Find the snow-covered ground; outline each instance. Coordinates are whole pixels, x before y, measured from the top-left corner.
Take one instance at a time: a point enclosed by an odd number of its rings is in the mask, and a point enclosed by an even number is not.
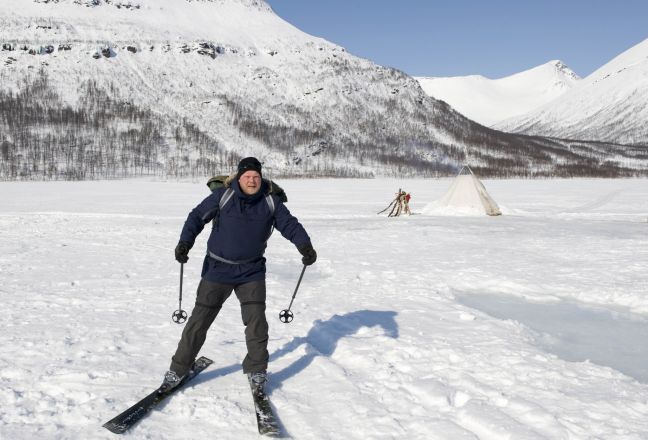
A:
[[[544,350],[544,335],[516,321],[496,318],[465,305],[467,296],[495,296],[527,301],[529,305],[567,303],[613,310],[618,319],[648,320],[648,180],[483,181],[505,215],[499,217],[416,216],[391,218],[374,214],[388,205],[399,187],[412,193],[411,207],[415,213],[445,192],[451,180],[438,180],[347,180],[281,181],[289,196],[288,206],[310,232],[320,259],[306,273],[294,304],[295,320],[287,325],[279,322],[277,312],[287,307],[301,268],[298,252],[276,232],[268,248],[268,316],[271,326],[270,396],[287,435],[297,439],[648,439],[648,385],[601,364],[566,361]],[[179,267],[172,254],[187,212],[209,192],[203,182],[154,182],[142,181],[0,183],[0,298],[4,307],[0,369],[0,439],[90,439],[115,438],[100,426],[160,384],[183,327],[170,321],[177,306]],[[190,385],[123,436],[134,439],[257,438],[250,391],[238,365],[246,352],[238,303],[231,297],[214,324],[202,352],[216,362]],[[192,251],[185,272],[183,307],[191,311],[207,235],[205,231]],[[646,344],[631,337],[618,343]]]

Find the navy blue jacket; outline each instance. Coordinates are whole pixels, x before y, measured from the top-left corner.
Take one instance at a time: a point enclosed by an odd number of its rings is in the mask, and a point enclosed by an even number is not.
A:
[[[268,184],[262,179],[262,186],[259,192],[250,196],[242,192],[237,181],[232,182],[231,187],[235,193],[219,213],[219,203],[226,189],[220,188],[215,191],[190,212],[181,233],[180,240],[193,246],[195,240],[206,224],[218,217],[212,224],[212,229],[208,242],[208,251],[218,256],[231,261],[246,261],[241,264],[231,264],[216,260],[207,255],[203,264],[202,277],[210,281],[231,284],[236,284],[265,279],[265,263],[264,252],[274,224],[275,228],[298,248],[310,243],[310,238],[302,226],[276,195],[271,195],[274,201],[275,211],[273,216],[265,197],[268,191]]]

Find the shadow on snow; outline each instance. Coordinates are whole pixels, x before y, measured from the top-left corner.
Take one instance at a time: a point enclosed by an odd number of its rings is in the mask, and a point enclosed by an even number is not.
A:
[[[363,310],[340,315],[335,315],[326,321],[316,320],[310,331],[303,337],[296,337],[291,341],[285,344],[270,355],[270,363],[294,351],[302,345],[306,345],[306,354],[287,367],[277,372],[272,373],[268,390],[270,394],[275,389],[281,388],[283,382],[297,375],[309,366],[315,358],[321,356],[330,357],[334,352],[340,340],[344,338],[356,334],[362,327],[381,327],[387,337],[398,338],[399,334],[398,326],[395,319],[397,313],[393,311],[382,311]],[[195,384],[204,382],[242,370],[239,363],[201,374],[197,379]]]
[[[284,381],[297,375],[309,366],[315,358],[322,356],[329,357],[334,353],[339,341],[344,338],[356,334],[362,327],[382,327],[386,336],[393,338],[398,338],[399,334],[398,326],[395,320],[397,313],[393,311],[380,311],[363,310],[340,315],[335,315],[326,321],[316,320],[312,328],[305,337],[296,337],[291,341],[287,343],[270,355],[270,363],[294,351],[302,345],[306,345],[306,354],[287,367],[272,374],[268,386],[268,394],[281,387]],[[202,374],[196,378],[195,385],[242,370],[241,367],[238,363]],[[277,415],[277,421],[280,427],[282,437],[287,435],[285,427]]]
[[[269,360],[274,361],[295,350],[302,345],[306,345],[306,354],[286,368],[272,374],[270,384],[270,392],[274,389],[280,388],[285,380],[297,375],[309,366],[316,357],[323,356],[330,357],[334,352],[339,341],[345,337],[353,335],[363,327],[382,327],[387,337],[398,338],[398,326],[395,320],[396,312],[390,311],[372,311],[364,310],[341,315],[335,315],[326,321],[319,320],[315,321],[313,326],[305,337],[296,337],[290,342],[286,344],[271,355]]]

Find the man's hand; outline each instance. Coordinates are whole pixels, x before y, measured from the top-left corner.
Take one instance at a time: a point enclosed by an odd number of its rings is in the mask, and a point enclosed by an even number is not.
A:
[[[312,245],[308,244],[298,248],[299,252],[303,255],[302,262],[304,265],[309,266],[316,262],[317,258],[317,254]]]
[[[181,241],[180,241],[176,247],[175,250],[175,259],[180,263],[186,263],[188,260],[188,254],[191,247],[188,243]]]

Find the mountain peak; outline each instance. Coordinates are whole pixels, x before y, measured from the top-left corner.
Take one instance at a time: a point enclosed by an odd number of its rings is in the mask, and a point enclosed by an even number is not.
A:
[[[304,34],[278,17],[264,0],[20,0],[0,0],[0,41],[24,44],[55,44],[72,41],[90,43],[137,42],[184,42],[198,40],[210,40],[220,44],[237,42],[239,47],[264,48],[279,40],[305,40]],[[240,25],[246,22],[258,23],[258,27]]]
[[[566,64],[559,60],[553,60],[546,63],[524,71],[505,77],[497,79],[490,79],[480,75],[446,78],[417,78],[425,92],[436,98],[444,100],[464,115],[484,125],[492,125],[505,119],[526,113],[554,99],[569,90],[580,81],[580,77],[569,68]]]
[[[582,78],[578,75],[561,60],[553,60],[545,64],[552,67],[559,73],[563,75],[568,78],[576,80],[580,80]]]
[[[550,83],[562,89],[570,88],[581,79],[575,72],[568,67],[565,63],[560,60],[552,60],[545,63],[527,70],[502,78],[495,80],[499,82],[511,84],[520,84],[525,87],[531,87],[545,89],[545,83]]]
[[[556,100],[530,112],[498,123],[497,128],[510,131],[547,136],[645,144],[648,140],[648,131],[645,124],[648,114],[646,99],[648,88],[648,38],[617,56],[582,80],[579,84]]]

